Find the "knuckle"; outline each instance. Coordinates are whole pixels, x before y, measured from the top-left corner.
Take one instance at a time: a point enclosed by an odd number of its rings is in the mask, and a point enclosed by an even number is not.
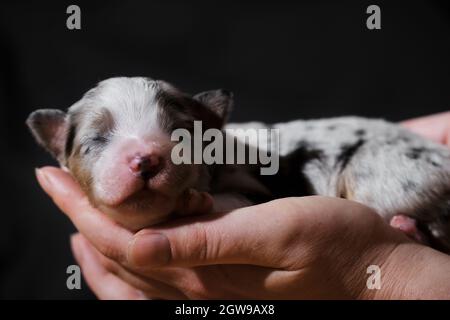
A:
[[[201,260],[205,260],[207,256],[208,249],[208,245],[207,234],[205,229],[203,225],[199,223],[197,223],[194,228],[195,232],[194,232],[197,244],[198,244],[199,248],[199,259]]]
[[[208,253],[210,246],[210,241],[208,237],[208,233],[207,229],[203,223],[197,222],[192,225],[189,229],[187,237],[186,245],[185,249],[187,253],[192,252],[197,252],[197,259],[200,261],[206,261],[208,257]]]

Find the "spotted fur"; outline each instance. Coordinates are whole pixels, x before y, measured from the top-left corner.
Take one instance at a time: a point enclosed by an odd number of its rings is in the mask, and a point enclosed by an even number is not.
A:
[[[227,124],[224,129],[272,128],[280,130],[280,170],[276,176],[260,176],[254,166],[238,165],[224,165],[206,169],[202,166],[186,166],[166,173],[162,186],[164,198],[157,205],[165,204],[161,214],[153,223],[169,216],[168,211],[173,209],[173,193],[180,194],[185,188],[192,187],[208,190],[219,198],[227,200],[216,206],[217,211],[286,196],[320,195],[341,197],[360,202],[373,208],[387,220],[398,214],[408,215],[418,220],[422,227],[443,248],[450,249],[450,149],[420,137],[401,127],[383,120],[354,117],[341,117],[332,119],[300,120],[269,125],[258,122]],[[123,137],[149,137],[162,148],[171,148],[169,136],[173,129],[183,127],[191,131],[193,120],[202,120],[206,128],[221,128],[225,122],[232,104],[232,94],[224,90],[211,91],[192,96],[163,81],[137,77],[133,78],[114,78],[103,81],[89,91],[65,113],[58,110],[39,110],[30,115],[28,123],[38,142],[50,151],[61,164],[69,169],[88,194],[95,205],[106,194],[101,190],[122,183],[114,178],[114,172],[105,171],[113,160],[110,156],[111,145]],[[153,211],[159,212],[156,203],[148,203]],[[243,144],[243,138],[238,135],[234,137]],[[140,207],[148,209],[146,202],[142,202]],[[237,198],[246,200],[240,201],[230,201]],[[238,198],[229,196],[238,193]],[[106,175],[108,182],[102,182]],[[257,147],[249,144],[248,148]]]

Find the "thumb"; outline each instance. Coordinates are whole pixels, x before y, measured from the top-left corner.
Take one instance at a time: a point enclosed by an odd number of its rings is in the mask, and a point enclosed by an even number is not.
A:
[[[309,214],[302,214],[317,206],[314,201],[303,198],[285,198],[254,206],[238,209],[226,214],[213,214],[195,218],[157,228],[146,229],[142,230],[135,235],[128,248],[128,258],[131,265],[138,267],[189,267],[202,265],[225,264],[249,264],[277,268],[288,266],[286,251],[300,240],[301,230],[307,229],[311,219]],[[299,257],[298,248],[296,250],[297,260]]]

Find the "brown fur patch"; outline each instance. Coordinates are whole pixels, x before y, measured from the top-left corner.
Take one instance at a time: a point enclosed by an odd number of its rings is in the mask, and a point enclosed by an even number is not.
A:
[[[90,172],[82,165],[82,161],[80,155],[80,150],[81,146],[77,145],[71,155],[67,161],[67,166],[70,171],[75,179],[80,185],[82,189],[87,195],[92,204],[95,204],[95,199],[93,194],[92,185],[92,176]]]
[[[354,183],[350,176],[344,172],[341,175],[338,180],[337,187],[337,195],[338,197],[350,200],[354,200],[354,193],[353,189]]]

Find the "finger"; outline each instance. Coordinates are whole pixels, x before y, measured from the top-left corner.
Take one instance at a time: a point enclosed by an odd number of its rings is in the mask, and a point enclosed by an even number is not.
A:
[[[71,246],[76,260],[82,269],[83,275],[88,285],[94,293],[99,299],[113,300],[120,299],[143,299],[144,295],[141,292],[125,282],[104,268],[98,259],[98,257],[90,248],[85,246],[82,240],[81,235],[77,234],[71,238]]]
[[[126,264],[127,260],[126,254],[128,245],[132,238],[132,233],[115,223],[102,213],[91,206],[87,197],[81,189],[77,182],[67,173],[60,169],[53,167],[46,167],[36,170],[36,175],[39,182],[42,187],[51,197],[56,204],[71,220],[79,231],[86,236],[89,240],[100,252],[109,257],[122,263]]]
[[[323,216],[339,210],[339,206],[347,205],[344,209],[348,211],[349,201],[327,198],[317,201],[317,197],[306,197],[304,198],[290,198],[277,200],[263,204],[239,209],[224,215],[214,214],[198,217],[194,220],[186,220],[172,223],[162,227],[142,230],[136,234],[133,241],[130,245],[128,255],[130,264],[137,266],[157,267],[166,266],[183,267],[218,264],[252,264],[269,267],[279,267],[290,262],[288,251],[300,241],[313,239],[319,235],[308,233],[308,228],[317,218],[317,211]]]
[[[445,144],[450,146],[450,112],[445,112],[443,113],[437,114],[409,120],[402,122],[402,125],[415,132],[428,138],[440,143]]]
[[[177,289],[167,284],[169,282],[174,282],[173,275],[168,273],[167,271],[152,270],[152,274],[156,277],[154,278],[148,275],[149,271],[146,272],[146,277],[127,269],[113,260],[106,257],[99,252],[85,239],[81,236],[78,240],[83,243],[84,248],[96,255],[97,259],[103,268],[116,276],[133,287],[145,293],[145,296],[154,299],[187,299],[187,297]],[[165,282],[156,279],[163,279],[167,281]]]

